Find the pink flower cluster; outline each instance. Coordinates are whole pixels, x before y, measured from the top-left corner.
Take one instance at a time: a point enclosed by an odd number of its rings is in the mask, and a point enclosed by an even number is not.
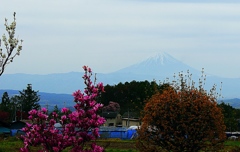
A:
[[[87,146],[90,144],[86,144],[98,138],[99,134],[98,130],[100,125],[104,124],[105,119],[97,114],[98,110],[104,106],[96,102],[96,98],[98,97],[101,92],[104,92],[104,88],[102,83],[96,84],[98,85],[93,84],[91,80],[92,72],[90,68],[86,66],[83,66],[85,73],[83,77],[86,87],[83,93],[79,90],[73,93],[75,105],[75,111],[70,112],[68,108],[62,108],[61,112],[63,114],[60,119],[61,129],[54,128],[58,116],[54,111],[52,114],[52,118],[50,119],[47,114],[47,109],[43,108],[38,111],[33,109],[29,113],[29,117],[32,121],[32,123],[27,125],[23,130],[26,134],[22,136],[24,143],[24,147],[20,149],[23,152],[28,152],[30,146],[35,146],[42,145],[42,151],[53,152],[60,152],[66,148],[71,147],[71,152],[101,152],[105,150],[94,142],[93,141],[90,147]]]
[[[109,112],[110,111],[115,112],[119,112],[120,110],[120,105],[116,102],[111,101],[110,100],[109,105],[103,107],[102,110],[104,111],[108,111]]]

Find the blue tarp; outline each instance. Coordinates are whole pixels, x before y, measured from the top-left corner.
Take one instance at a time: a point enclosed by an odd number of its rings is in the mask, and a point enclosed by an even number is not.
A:
[[[130,129],[122,127],[100,127],[99,130],[100,138],[111,138],[128,139],[133,139],[137,134],[137,130],[133,129]],[[18,132],[20,130],[16,129],[12,129],[11,132],[11,136],[15,136]],[[8,129],[6,128],[8,132],[10,133],[10,129]]]
[[[130,130],[122,128],[120,130],[120,128],[115,130],[113,129],[111,129],[107,130],[109,129],[104,130],[100,129],[99,134],[100,134],[100,138],[112,138],[127,139],[133,139],[135,136],[137,132],[137,130]]]
[[[19,129],[12,129],[11,132],[11,136],[15,136],[18,130]]]

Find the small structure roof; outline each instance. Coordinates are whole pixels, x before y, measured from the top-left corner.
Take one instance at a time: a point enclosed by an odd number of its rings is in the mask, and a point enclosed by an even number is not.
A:
[[[26,123],[21,121],[14,121],[16,122],[12,122],[10,126],[10,129],[21,129],[26,126]]]
[[[138,113],[134,112],[125,112],[122,116],[122,118],[128,118],[135,119],[139,119],[139,117]]]

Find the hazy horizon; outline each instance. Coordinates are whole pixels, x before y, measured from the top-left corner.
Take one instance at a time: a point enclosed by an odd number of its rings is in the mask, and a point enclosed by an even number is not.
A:
[[[235,0],[221,0],[203,1],[197,0],[193,1],[187,0],[158,0],[125,0],[121,1],[111,0],[93,1],[83,0],[71,0],[67,1],[59,0],[46,1],[48,0],[37,1],[25,0],[20,1],[11,0],[1,2],[0,9],[0,35],[5,34],[4,19],[7,18],[9,23],[13,20],[13,12],[16,12],[17,23],[16,36],[20,39],[24,39],[21,55],[16,57],[13,63],[8,65],[4,74],[22,73],[31,74],[43,74],[75,72],[82,72],[82,66],[87,65],[91,67],[95,73],[110,73],[142,61],[155,54],[162,52],[166,52],[178,60],[198,70],[205,67],[205,72],[222,77],[233,78],[240,78],[240,50],[240,3]]]

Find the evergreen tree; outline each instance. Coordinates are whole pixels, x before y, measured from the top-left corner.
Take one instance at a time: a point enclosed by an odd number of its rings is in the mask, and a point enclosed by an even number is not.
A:
[[[18,114],[21,110],[21,106],[20,97],[19,95],[15,95],[13,96],[12,96],[10,100],[11,102],[11,113],[10,113],[12,121],[15,121],[21,119],[21,115],[17,115],[17,112]]]
[[[237,114],[236,116],[237,109],[234,108],[228,104],[227,104],[223,102],[221,102],[218,106],[221,108],[224,116],[224,122],[226,126],[226,131],[230,131],[230,132],[234,131],[238,131],[239,127],[238,129],[238,125]]]
[[[11,111],[10,100],[10,99],[7,92],[4,92],[2,98],[1,104],[0,105],[0,109],[1,111],[10,112]]]
[[[38,103],[40,99],[40,98],[38,94],[37,95],[38,91],[34,91],[31,84],[28,84],[26,89],[22,90],[24,91],[19,91],[20,95],[21,111],[27,113],[31,110],[34,109],[39,109],[40,107],[39,103]]]
[[[20,113],[18,117],[17,114],[18,112],[19,114],[21,110],[20,97],[21,96],[15,95],[11,97],[10,98],[7,92],[4,92],[2,98],[0,106],[0,111],[4,112],[6,116],[7,113],[7,118],[4,118],[5,120],[10,121],[14,121],[21,118],[21,114]]]
[[[2,97],[2,100],[0,104],[0,119],[5,122],[9,122],[10,120],[10,114],[11,110],[10,101],[7,91],[6,93],[5,91]]]
[[[118,103],[120,105],[121,109],[120,113],[123,114],[129,111],[138,113],[138,115],[140,115],[140,111],[143,110],[145,103],[144,101],[149,98],[158,91],[162,91],[163,90],[169,86],[169,84],[157,84],[155,80],[150,82],[146,80],[147,81],[135,81],[134,79],[134,81],[122,83],[120,82],[119,84],[111,86],[112,85],[107,85],[104,87],[105,91],[98,99],[98,103],[99,102],[105,105],[108,105],[109,101],[113,101]]]

